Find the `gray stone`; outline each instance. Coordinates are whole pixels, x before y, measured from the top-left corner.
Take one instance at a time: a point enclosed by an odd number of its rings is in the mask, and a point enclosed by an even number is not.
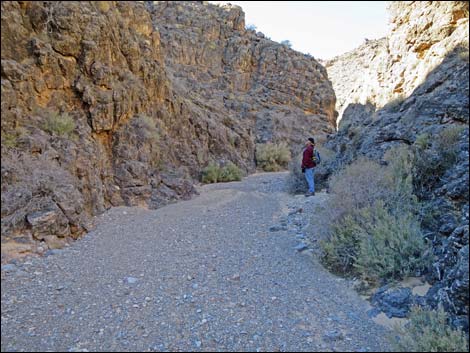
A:
[[[392,288],[389,286],[384,286],[379,289],[373,296],[371,299],[371,303],[386,314],[389,318],[394,317],[402,318],[406,317],[413,303],[413,299],[412,292],[410,288]]]
[[[327,342],[332,342],[342,340],[344,339],[344,336],[342,332],[335,330],[334,331],[330,331],[326,332],[323,336],[323,340]]]
[[[306,250],[308,247],[308,245],[302,242],[298,244],[295,248],[296,251],[300,252]]]
[[[138,279],[134,277],[128,277],[127,276],[126,281],[129,284],[133,284],[137,283]]]
[[[13,264],[4,264],[6,265],[1,265],[1,271],[8,272],[12,272],[17,270],[17,267]]]

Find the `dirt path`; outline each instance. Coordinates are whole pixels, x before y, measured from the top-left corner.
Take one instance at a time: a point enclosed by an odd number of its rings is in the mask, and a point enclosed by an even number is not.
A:
[[[330,274],[319,265],[309,250],[299,251],[299,232],[309,218],[306,212],[298,214],[289,211],[301,207],[309,209],[316,203],[320,203],[328,196],[320,193],[311,198],[293,197],[284,193],[284,172],[250,176],[241,182],[203,186],[199,197],[156,210],[116,207],[100,217],[96,229],[70,247],[43,258],[32,258],[2,271],[1,351],[314,351],[388,351],[384,338],[387,332],[366,316],[367,304],[350,287],[347,282]]]

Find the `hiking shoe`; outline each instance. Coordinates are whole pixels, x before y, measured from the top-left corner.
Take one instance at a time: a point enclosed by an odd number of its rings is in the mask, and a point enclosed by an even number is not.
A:
[[[315,194],[315,192],[311,193],[312,192],[307,192],[305,195],[305,197],[314,196]]]

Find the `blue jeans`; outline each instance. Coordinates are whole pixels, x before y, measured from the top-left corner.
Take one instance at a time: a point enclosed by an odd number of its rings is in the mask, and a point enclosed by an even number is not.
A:
[[[307,190],[311,193],[315,192],[314,175],[314,168],[306,168],[305,171],[305,177],[307,181],[309,188],[309,190]]]

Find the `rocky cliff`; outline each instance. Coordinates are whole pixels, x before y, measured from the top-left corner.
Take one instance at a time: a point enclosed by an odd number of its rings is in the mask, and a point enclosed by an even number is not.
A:
[[[38,252],[62,246],[91,228],[92,217],[116,205],[159,207],[175,200],[190,197],[194,192],[193,184],[199,177],[200,170],[211,160],[222,162],[232,161],[248,172],[255,171],[255,143],[286,141],[293,146],[312,133],[321,137],[334,130],[335,112],[335,97],[325,69],[313,59],[245,29],[243,11],[238,7],[220,7],[201,2],[106,2],[7,2],[2,2],[1,28],[2,140],[1,192],[2,260],[19,253]]]
[[[441,304],[452,314],[454,324],[468,329],[468,305],[469,275],[468,271],[469,169],[469,105],[468,2],[447,2],[392,2],[389,8],[391,15],[391,32],[386,38],[367,42],[354,51],[338,57],[326,64],[338,97],[338,109],[341,115],[338,133],[330,138],[325,145],[336,152],[336,157],[328,167],[330,172],[352,162],[358,157],[364,155],[376,160],[381,160],[385,152],[394,146],[406,145],[418,152],[418,161],[423,164],[415,166],[415,183],[422,183],[414,190],[425,207],[423,227],[427,233],[426,238],[432,242],[435,258],[427,277],[433,286],[427,295],[425,304],[434,308]]]
[[[426,81],[427,77],[448,55],[457,46],[468,41],[468,3],[463,1],[425,2],[421,1],[405,2],[395,1],[389,2],[388,9],[390,21],[389,26],[389,34],[384,38],[376,40],[366,40],[364,44],[354,50],[324,62],[333,85],[337,98],[337,110],[341,119],[346,108],[351,104],[372,104],[378,109],[392,102],[397,103],[410,96],[417,87]]]

